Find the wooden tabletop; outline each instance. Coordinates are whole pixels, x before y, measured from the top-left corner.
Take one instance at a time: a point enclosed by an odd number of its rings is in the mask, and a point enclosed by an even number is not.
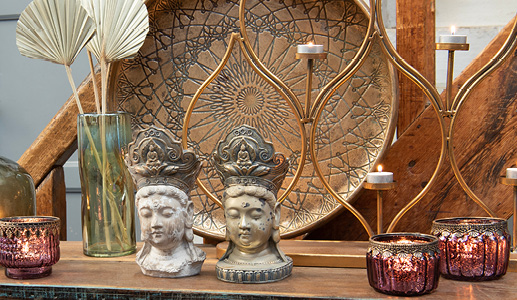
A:
[[[54,299],[218,299],[370,299],[390,298],[389,296],[375,292],[369,285],[365,269],[357,268],[294,267],[292,276],[279,282],[264,284],[236,284],[219,281],[215,276],[216,250],[213,246],[201,246],[208,255],[199,276],[176,279],[154,278],[143,275],[135,261],[135,255],[118,258],[91,258],[83,255],[81,242],[61,242],[61,259],[53,268],[53,272],[49,277],[30,280],[15,280],[0,276],[0,298],[6,299],[27,298]],[[418,297],[423,299],[517,299],[517,273],[511,271],[497,281],[475,283],[452,281],[441,278],[438,289],[431,294]]]

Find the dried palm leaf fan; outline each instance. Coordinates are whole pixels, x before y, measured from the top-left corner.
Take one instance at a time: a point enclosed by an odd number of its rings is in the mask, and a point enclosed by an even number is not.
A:
[[[21,54],[30,58],[43,59],[55,63],[64,65],[80,113],[84,113],[83,112],[72,76],[70,67],[81,50],[85,46],[95,33],[95,24],[78,0],[34,0],[25,9],[21,14],[17,24],[16,33],[16,40],[17,46]]]
[[[106,113],[107,85],[107,76],[109,67],[112,62],[128,58],[134,57],[143,44],[149,29],[149,24],[147,8],[142,0],[81,0],[82,4],[96,24],[96,31],[97,33],[87,45],[87,49],[96,56],[101,68],[101,73],[102,113]]]

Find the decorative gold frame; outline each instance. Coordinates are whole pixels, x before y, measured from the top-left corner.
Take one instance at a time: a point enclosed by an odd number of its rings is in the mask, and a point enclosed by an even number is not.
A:
[[[474,87],[492,72],[508,58],[517,45],[517,22],[502,48],[494,57],[494,58],[463,85],[450,104],[448,99],[444,105],[436,88],[426,78],[410,65],[398,54],[388,38],[382,18],[381,0],[370,0],[370,20],[366,36],[362,43],[360,48],[348,66],[343,71],[324,87],[317,97],[310,111],[310,115],[305,117],[314,120],[311,129],[309,139],[309,149],[311,157],[316,157],[315,146],[315,141],[317,125],[324,107],[334,92],[358,70],[371,50],[373,40],[377,38],[381,40],[382,49],[394,66],[417,85],[430,100],[437,115],[439,121],[442,139],[442,145],[439,161],[431,178],[421,192],[399,211],[388,227],[387,232],[392,232],[402,216],[423,198],[428,192],[436,180],[438,172],[443,166],[447,154],[449,156],[452,168],[457,179],[464,191],[481,207],[491,216],[495,218],[495,213],[480,199],[472,191],[463,178],[458,167],[453,149],[454,142],[453,137],[456,118],[464,102]],[[264,79],[273,81],[277,90],[295,111],[302,122],[303,116],[303,107],[295,95],[291,93],[283,93],[291,90],[287,87],[261,64],[248,40],[244,21],[240,21],[241,28],[239,40],[248,55],[246,58],[255,64],[256,70]],[[318,163],[314,161],[314,167],[318,176],[329,193],[358,219],[371,237],[373,230],[366,220],[353,206],[334,191],[324,176]],[[301,172],[301,167],[288,189],[279,200],[284,200],[296,182]],[[241,0],[240,7],[240,20],[244,20],[246,0]],[[465,50],[465,46],[461,46],[457,49],[445,48],[450,51],[459,50]],[[448,128],[445,118],[451,118]],[[188,124],[188,113],[183,124]],[[182,134],[187,135],[187,125]],[[446,89],[451,90],[451,81]],[[186,147],[186,140],[184,140],[183,146]],[[446,49],[437,45],[438,49]],[[194,98],[193,103],[198,99]]]
[[[437,89],[433,86],[417,71],[405,62],[396,51],[388,40],[382,37],[387,36],[382,19],[381,0],[370,1],[371,6],[375,3],[376,11],[375,15],[378,23],[379,36],[382,38],[385,51],[389,58],[399,71],[412,80],[425,94],[430,100],[437,115],[439,121],[442,139],[442,144],[439,161],[433,174],[424,189],[403,208],[398,213],[389,225],[387,232],[392,232],[402,216],[423,198],[428,192],[436,180],[438,173],[443,166],[446,155],[449,156],[451,166],[456,178],[467,195],[486,212],[492,217],[496,217],[495,213],[480,199],[475,194],[466,183],[460,172],[454,153],[454,127],[459,113],[463,104],[472,90],[484,79],[506,60],[517,46],[517,18],[510,34],[502,47],[496,55],[481,69],[477,72],[463,84],[449,106],[448,99],[443,103]],[[452,76],[449,76],[447,87],[449,98],[452,86]],[[459,50],[465,50],[463,46],[456,49],[446,49],[450,51]],[[448,128],[445,119],[450,117],[450,124]],[[440,45],[436,47],[442,49]]]
[[[317,132],[317,123],[326,105],[334,93],[354,75],[362,66],[373,47],[373,42],[377,35],[375,29],[375,8],[369,10],[370,16],[366,35],[350,64],[329,82],[325,86],[320,92],[311,106],[310,97],[306,95],[306,102],[305,109],[299,99],[288,86],[265,66],[255,52],[248,36],[245,23],[246,5],[246,0],[240,0],[239,10],[240,32],[232,34],[226,53],[216,69],[199,88],[189,104],[183,123],[182,137],[188,136],[190,119],[196,105],[202,93],[219,75],[229,60],[233,48],[238,44],[246,60],[260,77],[273,86],[289,106],[296,116],[302,141],[307,140],[306,132],[307,128],[311,133],[307,144],[302,142],[301,158],[291,182],[278,199],[281,204],[289,195],[299,180],[306,162],[307,153],[313,158],[312,163],[316,173],[328,192],[336,200],[357,217],[370,235],[373,235],[373,231],[364,218],[347,200],[341,196],[332,188],[318,165],[316,157],[315,141]],[[398,99],[392,99],[395,112],[391,114],[390,126],[384,145],[380,151],[382,153],[388,148],[394,132],[394,123],[397,118],[396,109]],[[223,207],[221,202],[216,195],[212,194],[198,177],[197,186],[218,206]],[[366,15],[368,10],[361,2],[355,2]],[[182,142],[183,148],[188,149],[189,139],[183,138]],[[360,190],[360,186],[351,193],[348,198],[353,198]],[[289,237],[296,235],[301,230],[296,230],[289,233]],[[317,55],[311,58],[321,59],[326,57],[326,55]],[[378,163],[381,157],[379,154],[374,164]],[[306,86],[311,86],[309,78]],[[302,58],[298,54],[297,59]]]

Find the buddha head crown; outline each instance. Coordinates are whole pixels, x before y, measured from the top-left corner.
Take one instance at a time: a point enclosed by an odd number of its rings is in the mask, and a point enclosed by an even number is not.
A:
[[[170,185],[174,186],[188,194],[194,187],[197,176],[201,168],[201,164],[194,152],[190,150],[183,150],[180,142],[171,137],[165,130],[150,127],[143,130],[138,133],[135,140],[128,145],[128,153],[126,156],[126,163],[138,189],[145,186],[160,185]]]
[[[221,178],[226,188],[236,185],[246,186],[252,185],[265,187],[276,196],[288,171],[289,161],[280,153],[276,153],[272,143],[265,141],[255,128],[246,125],[242,125],[234,129],[226,136],[226,139],[219,142],[212,156],[212,161],[217,172]]]

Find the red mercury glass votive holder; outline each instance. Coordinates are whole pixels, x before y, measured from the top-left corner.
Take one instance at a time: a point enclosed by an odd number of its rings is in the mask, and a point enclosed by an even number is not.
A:
[[[392,295],[411,296],[424,294],[432,291],[437,288],[439,280],[439,258],[438,239],[431,235],[415,233],[391,233],[389,234],[381,234],[372,236],[369,241],[369,247],[366,255],[367,267],[367,271],[369,283],[376,291],[383,293]]]
[[[17,279],[23,279],[40,278],[50,275],[52,270],[52,266],[59,261],[60,257],[59,239],[60,219],[56,217],[44,216],[29,216],[27,217],[12,217],[0,219],[0,264],[7,268],[5,270],[6,277]]]
[[[447,218],[433,221],[432,230],[432,234],[439,238],[439,245],[442,257],[440,265],[440,272],[445,278],[457,280],[480,281],[496,279],[502,276],[506,273],[508,267],[511,241],[511,237],[507,228],[507,220],[496,218]]]

